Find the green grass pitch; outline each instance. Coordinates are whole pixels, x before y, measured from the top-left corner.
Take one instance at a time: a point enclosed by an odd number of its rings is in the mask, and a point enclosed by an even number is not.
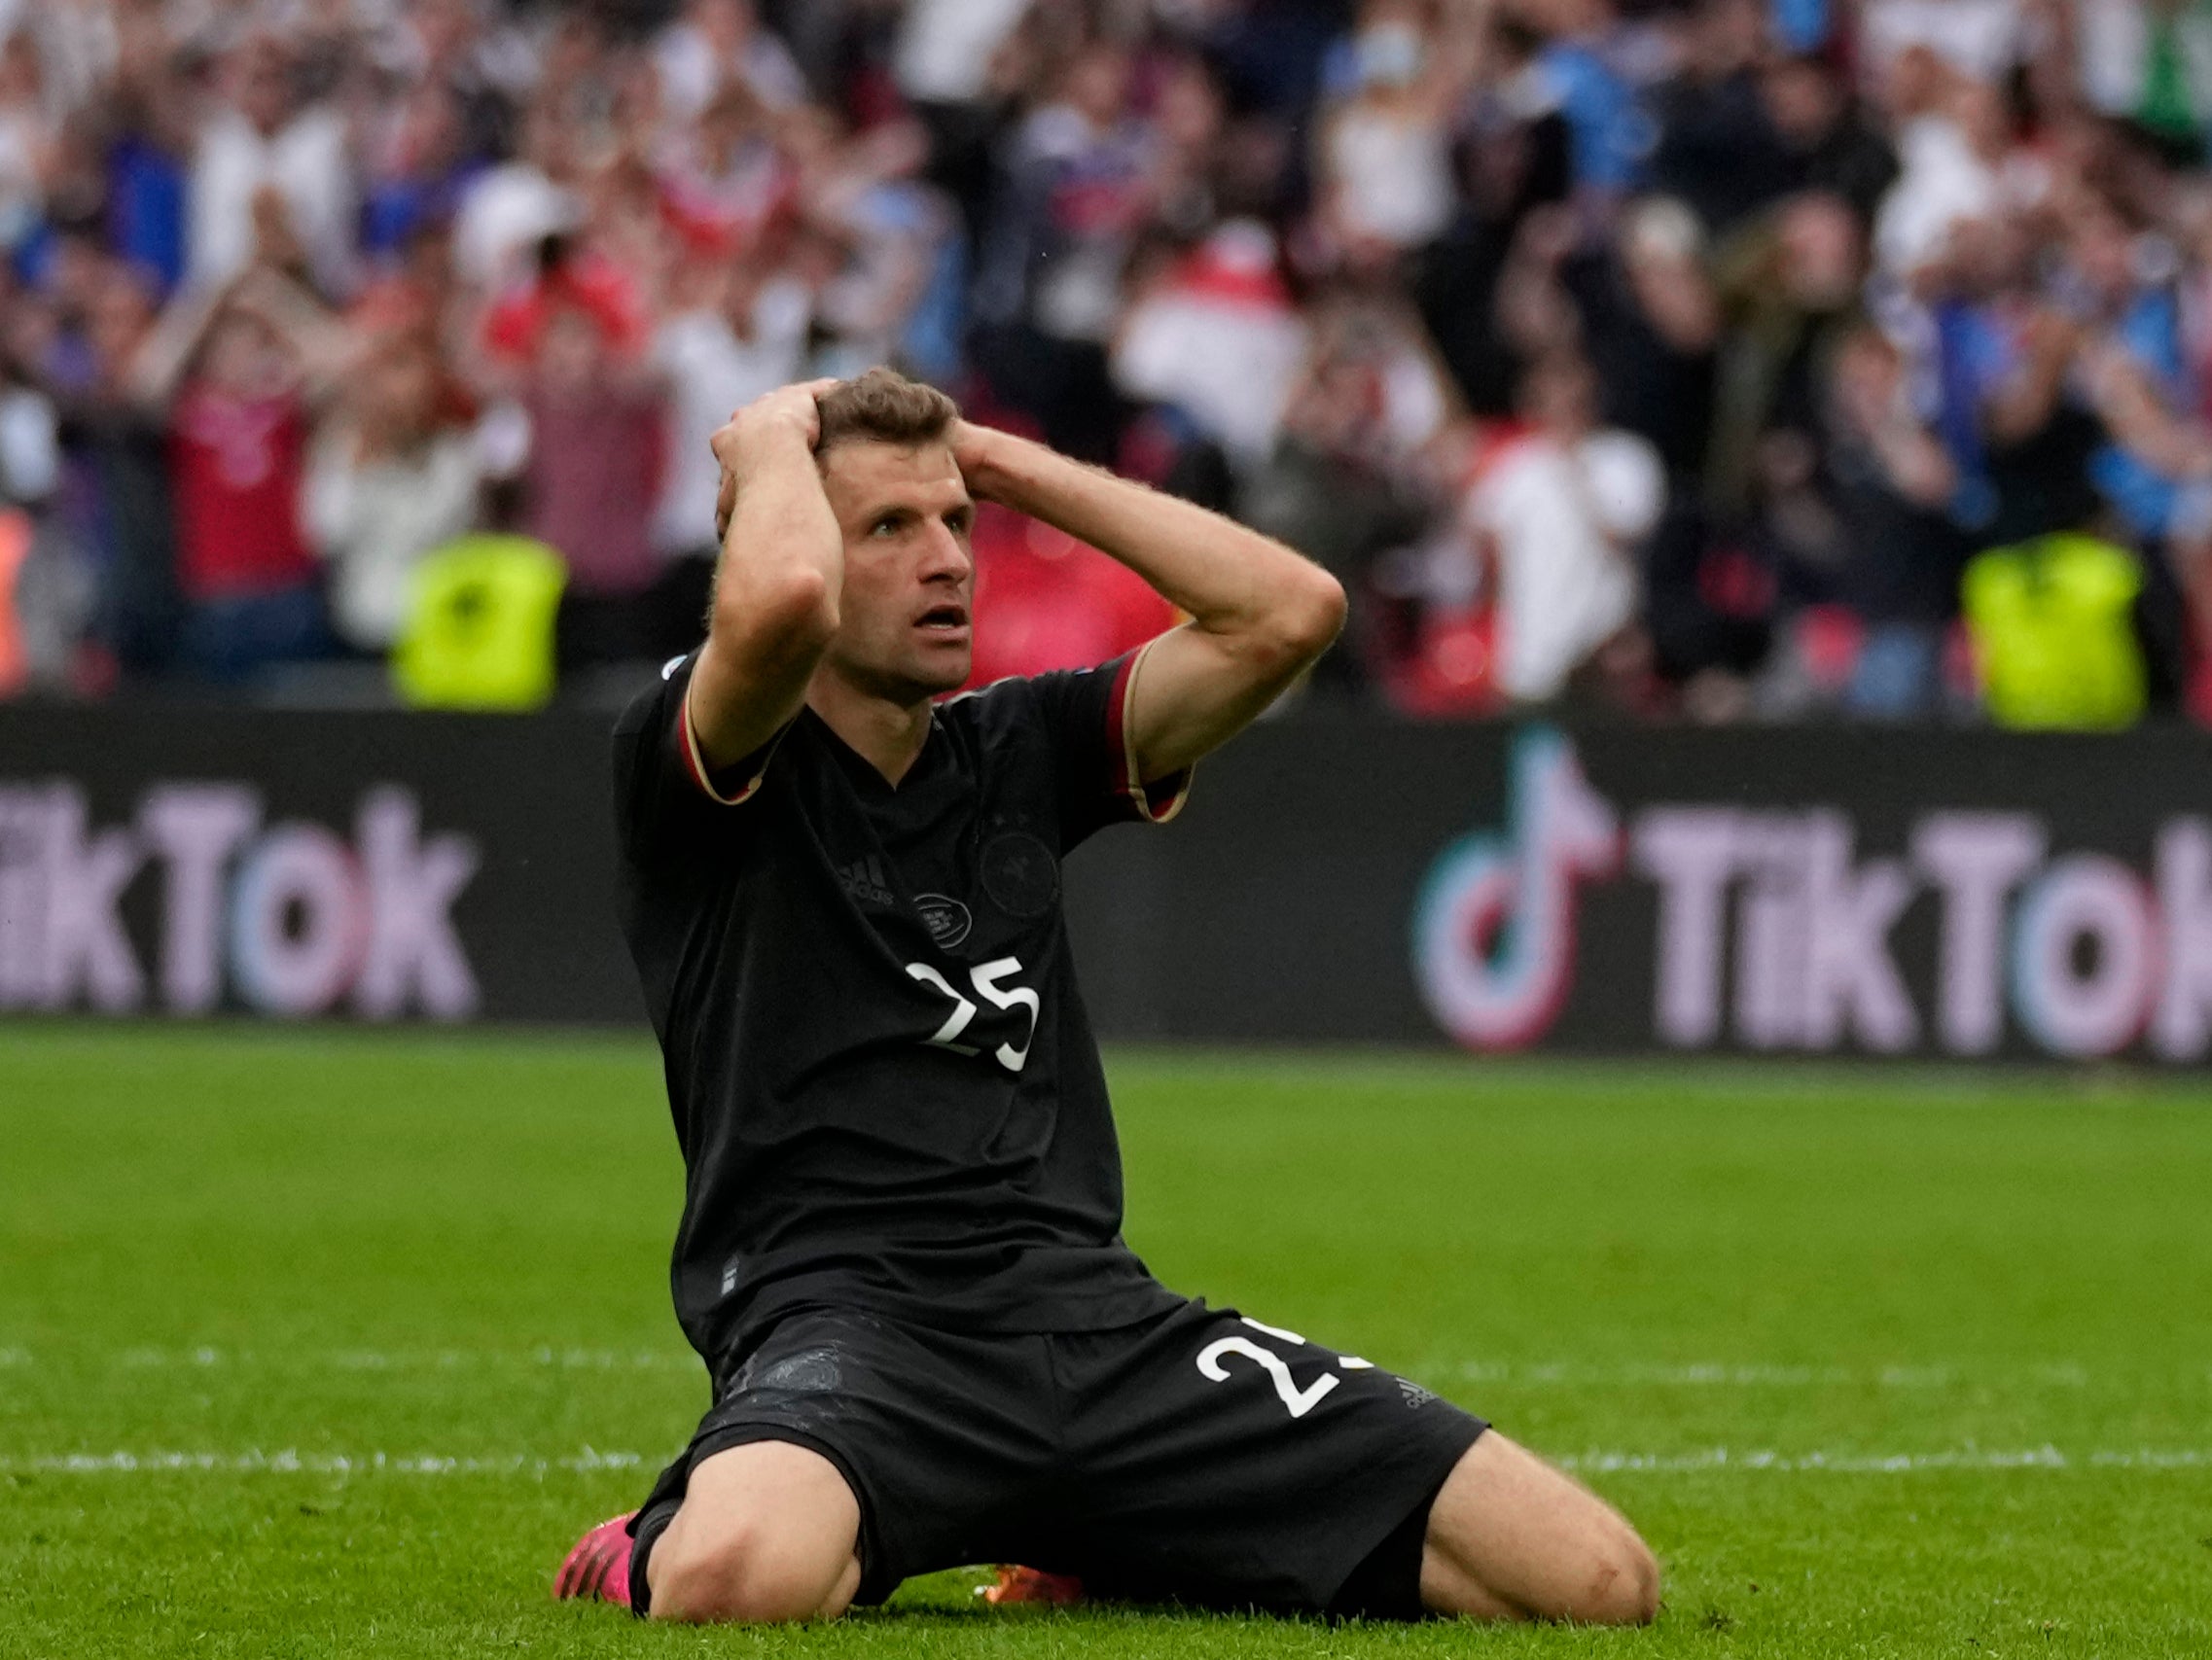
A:
[[[1651,1632],[1359,1626],[1105,1611],[994,1613],[974,1602],[975,1574],[941,1574],[834,1627],[761,1633],[670,1631],[546,1599],[549,1573],[581,1526],[632,1505],[705,1403],[666,1304],[664,1256],[680,1189],[653,1052],[629,1040],[20,1025],[0,1025],[0,1655],[2177,1655],[2212,1652],[2212,1084],[2127,1077],[1133,1053],[1111,1057],[1129,1175],[1129,1238],[1168,1283],[1373,1357],[1481,1411],[1621,1503],[1667,1564],[1666,1610]]]

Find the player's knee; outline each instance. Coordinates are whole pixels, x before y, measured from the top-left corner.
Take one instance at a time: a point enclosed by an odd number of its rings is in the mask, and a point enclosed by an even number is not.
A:
[[[1585,1586],[1567,1616],[1585,1624],[1646,1625],[1656,1618],[1659,1605],[1660,1572],[1656,1558],[1633,1530],[1623,1523],[1611,1529],[1596,1542]]]
[[[761,1523],[748,1522],[726,1528],[707,1539],[664,1537],[654,1551],[651,1566],[651,1613],[654,1618],[685,1623],[787,1623],[838,1615],[849,1599],[850,1587],[841,1585],[843,1564],[813,1563],[777,1548],[778,1542]]]

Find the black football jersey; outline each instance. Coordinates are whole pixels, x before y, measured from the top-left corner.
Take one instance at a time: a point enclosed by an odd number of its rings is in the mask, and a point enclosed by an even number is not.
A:
[[[896,788],[807,708],[759,755],[719,774],[703,768],[684,709],[694,657],[679,659],[621,716],[614,744],[622,920],[663,1056],[667,1091],[688,1176],[671,1283],[684,1331],[711,1364],[762,1323],[803,1303],[838,1304],[981,1331],[1109,1329],[1176,1304],[1121,1240],[1122,1178],[1104,1077],[1074,972],[1060,903],[1061,859],[1095,830],[1118,820],[1165,820],[1180,806],[1188,776],[1140,787],[1123,731],[1135,653],[1095,669],[1009,680],[937,706],[920,755]]]

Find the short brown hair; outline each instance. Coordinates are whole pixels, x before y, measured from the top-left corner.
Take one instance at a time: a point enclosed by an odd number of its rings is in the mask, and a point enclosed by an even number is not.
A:
[[[910,378],[890,368],[879,366],[838,384],[818,399],[819,434],[815,452],[820,456],[841,441],[874,441],[909,446],[940,441],[959,415],[957,404],[942,390]]]

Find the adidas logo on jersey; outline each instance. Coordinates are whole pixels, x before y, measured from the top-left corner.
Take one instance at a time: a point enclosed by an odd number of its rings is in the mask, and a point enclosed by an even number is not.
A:
[[[846,895],[857,902],[888,906],[896,903],[896,897],[888,887],[879,859],[870,856],[838,868],[837,872],[839,883]]]
[[[1408,1408],[1418,1408],[1437,1398],[1433,1393],[1408,1379],[1400,1378],[1395,1381]]]

